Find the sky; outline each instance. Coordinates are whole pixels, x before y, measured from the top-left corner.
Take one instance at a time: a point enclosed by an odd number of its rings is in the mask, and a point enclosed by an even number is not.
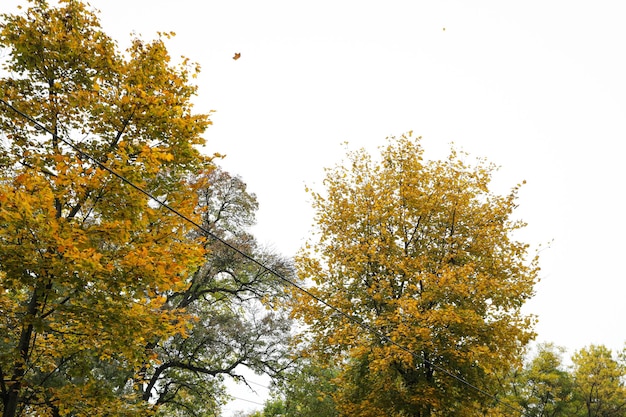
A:
[[[261,204],[254,232],[260,241],[291,257],[306,240],[314,219],[305,185],[321,192],[324,169],[341,162],[347,141],[350,149],[365,148],[374,152],[390,134],[397,136],[410,130],[422,137],[427,158],[445,158],[451,145],[501,166],[494,180],[494,190],[503,193],[524,180],[516,215],[529,224],[517,237],[537,249],[541,245],[541,281],[524,311],[538,316],[537,340],[566,347],[569,354],[589,344],[604,344],[615,351],[623,348],[626,341],[626,273],[622,267],[626,245],[623,197],[626,172],[623,153],[626,136],[626,27],[623,23],[626,7],[622,1],[532,0],[521,1],[325,0],[307,1],[285,0],[90,0],[91,5],[100,10],[102,26],[125,49],[133,32],[151,40],[158,31],[174,31],[178,35],[167,44],[175,61],[182,54],[201,64],[195,110],[201,114],[215,109],[206,138],[206,150],[228,155],[221,163],[225,169],[242,177]],[[257,386],[260,397],[242,388],[234,395],[262,403],[264,387]],[[2,0],[0,12],[11,12],[23,0]],[[236,402],[227,410],[256,408],[254,403]],[[241,59],[231,59],[237,51]]]

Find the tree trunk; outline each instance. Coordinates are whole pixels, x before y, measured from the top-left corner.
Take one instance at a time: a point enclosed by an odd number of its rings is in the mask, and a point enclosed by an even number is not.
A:
[[[424,366],[426,379],[429,385],[434,385],[434,371],[432,365],[429,358],[429,354],[427,351],[423,351],[423,364]],[[427,404],[424,409],[423,417],[430,417],[432,412],[431,406]]]
[[[26,372],[28,358],[30,351],[30,346],[34,328],[33,321],[37,313],[39,305],[39,294],[40,290],[37,286],[34,291],[28,306],[26,318],[26,325],[22,329],[19,342],[17,347],[19,352],[20,357],[14,366],[13,374],[11,378],[12,382],[7,391],[4,403],[3,417],[15,417],[17,414],[17,408],[20,398],[20,393],[23,378]]]

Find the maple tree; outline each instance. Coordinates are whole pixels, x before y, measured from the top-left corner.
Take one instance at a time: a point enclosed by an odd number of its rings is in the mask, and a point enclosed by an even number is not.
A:
[[[528,245],[513,239],[513,233],[526,224],[512,218],[519,186],[515,186],[508,195],[496,195],[488,190],[495,166],[479,160],[474,167],[464,162],[465,155],[452,150],[448,158],[441,161],[424,161],[420,140],[410,134],[389,138],[377,161],[364,150],[349,152],[345,163],[326,171],[324,192],[311,192],[316,213],[317,234],[295,259],[299,277],[312,282],[309,291],[329,305],[314,302],[305,294],[295,293],[294,316],[303,320],[312,339],[304,353],[324,358],[329,365],[340,367],[333,396],[340,415],[391,416],[474,415],[494,399],[465,384],[487,391],[498,384],[495,377],[521,361],[522,349],[534,335],[532,328],[534,319],[521,313],[520,309],[533,292],[538,273],[537,258],[528,256]]]
[[[189,82],[199,69],[188,61],[172,65],[164,43],[168,33],[149,43],[136,38],[123,54],[101,29],[97,16],[79,1],[61,1],[58,7],[50,7],[45,0],[32,0],[29,8],[19,14],[3,14],[0,26],[0,45],[5,53],[4,78],[0,79],[0,127],[2,133],[0,171],[0,405],[4,417],[20,415],[131,415],[145,413],[153,405],[141,398],[143,368],[160,360],[151,343],[187,333],[191,314],[179,308],[167,308],[167,294],[183,290],[205,253],[200,240],[191,239],[191,229],[183,220],[102,167],[101,163],[169,204],[184,215],[197,220],[197,189],[204,184],[200,173],[212,166],[211,158],[202,156],[197,148],[210,121],[208,115],[194,114],[191,100],[197,89]],[[42,127],[11,110],[8,105],[37,120]]]

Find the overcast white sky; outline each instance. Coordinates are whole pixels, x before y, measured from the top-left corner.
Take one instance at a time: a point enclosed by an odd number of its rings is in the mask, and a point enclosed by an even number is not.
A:
[[[445,156],[451,142],[473,155],[503,166],[496,179],[496,189],[503,192],[524,179],[528,182],[520,194],[518,215],[530,224],[520,237],[534,246],[554,240],[550,248],[541,252],[542,280],[525,311],[539,315],[538,340],[565,346],[570,352],[592,343],[620,350],[626,340],[625,272],[623,267],[626,232],[623,203],[625,168],[623,152],[626,135],[626,5],[621,1],[501,1],[473,1],[211,0],[93,0],[89,3],[100,10],[104,29],[126,47],[131,30],[152,39],[157,31],[176,31],[177,37],[168,43],[174,58],[182,54],[202,64],[197,112],[217,111],[206,137],[208,151],[228,154],[222,166],[243,177],[260,201],[256,236],[286,255],[293,255],[306,238],[313,216],[303,185],[320,186],[324,168],[339,162],[344,154],[343,141],[348,141],[352,149],[364,146],[373,150],[389,135],[399,135],[409,130],[423,136],[427,155],[438,158]],[[1,12],[13,11],[19,0],[2,0]],[[242,53],[238,61],[231,59],[235,52]]]

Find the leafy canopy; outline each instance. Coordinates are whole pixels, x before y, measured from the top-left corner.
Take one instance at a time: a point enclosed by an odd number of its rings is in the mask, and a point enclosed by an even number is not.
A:
[[[582,416],[613,417],[623,416],[626,412],[626,362],[622,351],[621,360],[615,359],[611,350],[602,345],[591,345],[576,352],[572,357],[574,385],[574,402],[577,407],[577,415]]]
[[[172,65],[163,40],[168,34],[148,43],[136,38],[123,54],[101,29],[98,19],[81,1],[67,0],[52,8],[45,0],[32,0],[29,8],[20,14],[3,14],[0,26],[0,45],[4,50],[3,77],[0,81],[0,97],[47,128],[43,131],[4,105],[0,105],[0,316],[0,396],[3,415],[133,415],[151,407],[140,397],[141,369],[156,358],[149,348],[154,340],[186,334],[189,314],[178,309],[164,308],[168,293],[184,288],[185,280],[201,262],[204,250],[200,240],[190,239],[190,229],[179,217],[164,209],[60,140],[64,137],[102,163],[162,199],[188,217],[196,218],[197,192],[204,177],[195,175],[212,166],[211,159],[202,156],[196,147],[204,143],[202,134],[210,123],[208,115],[194,114],[191,101],[197,89],[189,82],[199,69],[185,60],[179,65]]]
[[[538,271],[536,259],[527,259],[528,245],[514,240],[513,233],[525,224],[512,218],[519,186],[514,187],[508,195],[500,196],[488,191],[495,166],[479,161],[475,167],[464,163],[465,156],[454,151],[443,161],[424,161],[420,139],[409,134],[390,138],[377,160],[363,150],[349,153],[344,164],[327,170],[323,193],[312,192],[318,232],[296,259],[300,277],[312,283],[311,292],[387,336],[394,344],[381,340],[344,316],[301,295],[294,306],[294,315],[304,321],[312,335],[305,352],[341,368],[336,379],[335,403],[341,415],[377,416],[382,415],[471,415],[487,401],[494,401],[440,371],[444,369],[487,392],[496,383],[495,376],[519,361],[524,347],[533,336],[533,319],[522,314],[519,309],[532,294]]]
[[[195,232],[205,237],[206,254],[202,264],[186,279],[184,289],[168,293],[164,307],[171,309],[183,309],[195,317],[185,335],[176,334],[155,343],[150,347],[158,359],[145,366],[143,373],[147,382],[143,394],[144,399],[159,404],[159,416],[211,416],[219,414],[219,407],[227,397],[223,380],[230,377],[240,381],[246,381],[242,368],[279,378],[289,362],[288,343],[291,323],[283,306],[286,293],[283,282],[268,271],[220,242],[205,235],[207,231],[249,255],[283,276],[293,278],[293,270],[291,262],[262,247],[247,230],[255,221],[254,213],[258,205],[254,194],[250,194],[242,180],[217,168],[206,175],[207,185],[199,189],[198,207],[202,214],[202,229]]]

